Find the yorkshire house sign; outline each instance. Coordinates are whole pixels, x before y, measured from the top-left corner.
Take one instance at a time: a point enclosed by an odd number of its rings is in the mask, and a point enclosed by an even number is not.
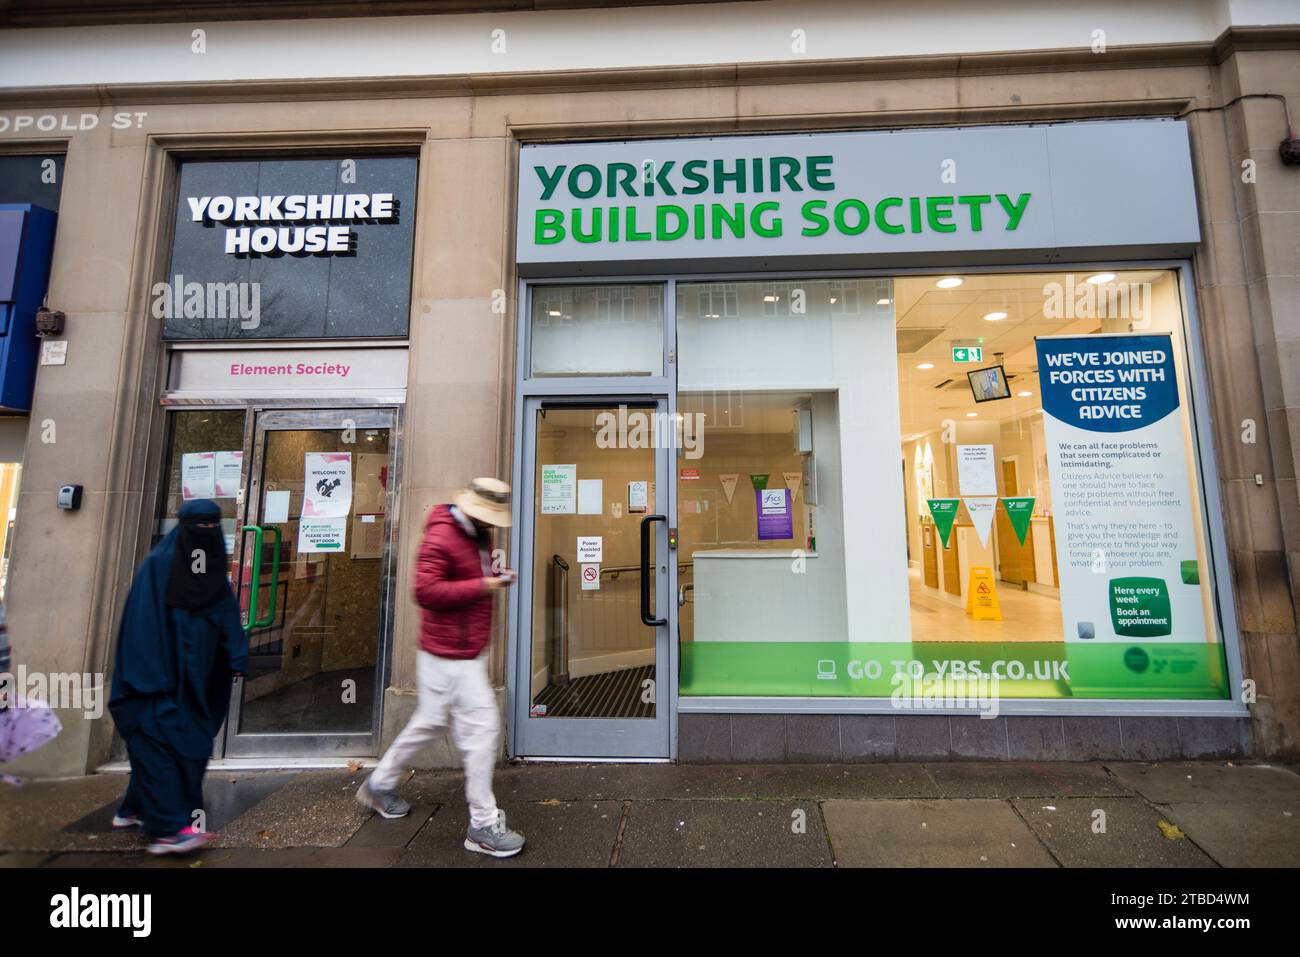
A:
[[[754,267],[818,258],[828,264],[932,260],[955,253],[1009,261],[1126,250],[1136,254],[1186,255],[1199,238],[1186,124],[1178,121],[1134,120],[1032,126],[659,140],[526,146],[521,149],[518,196],[517,259],[523,272],[612,271],[635,261],[706,270],[724,264]]]

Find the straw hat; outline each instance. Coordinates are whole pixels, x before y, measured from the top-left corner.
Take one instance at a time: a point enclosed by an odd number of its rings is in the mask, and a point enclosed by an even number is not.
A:
[[[510,487],[506,482],[490,477],[473,478],[468,486],[456,495],[455,504],[467,515],[476,520],[498,527],[511,527],[510,498]]]

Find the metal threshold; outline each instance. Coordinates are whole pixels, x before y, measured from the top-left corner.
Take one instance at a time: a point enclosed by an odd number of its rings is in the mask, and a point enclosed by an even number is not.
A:
[[[355,762],[362,768],[373,768],[379,760],[374,757],[302,757],[286,758],[264,757],[212,759],[208,765],[208,771],[248,771],[346,769]],[[130,773],[129,762],[117,761],[107,763],[96,768],[96,773]]]

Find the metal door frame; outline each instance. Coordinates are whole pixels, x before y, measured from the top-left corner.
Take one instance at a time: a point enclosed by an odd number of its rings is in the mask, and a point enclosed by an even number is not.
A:
[[[676,526],[674,494],[671,483],[674,448],[650,448],[654,458],[655,510],[645,513],[665,516],[666,521],[653,523],[657,573],[653,616],[667,623],[655,627],[655,717],[651,719],[574,718],[530,718],[532,664],[536,448],[537,412],[543,408],[603,408],[635,403],[667,417],[672,414],[669,394],[609,390],[578,395],[533,396],[523,399],[518,429],[520,453],[517,462],[514,552],[520,577],[511,602],[510,624],[510,755],[528,758],[565,759],[669,760],[673,755],[676,690],[677,578],[676,553],[668,548],[668,529]]]
[[[365,757],[377,754],[380,740],[384,691],[390,673],[394,614],[394,520],[399,505],[402,440],[401,406],[342,405],[337,403],[305,408],[303,402],[281,405],[249,404],[246,432],[252,439],[245,447],[251,454],[246,472],[244,501],[239,509],[239,525],[256,524],[249,519],[260,518],[262,472],[264,467],[266,436],[269,431],[330,430],[346,428],[345,421],[357,429],[388,428],[390,479],[385,520],[385,545],[380,568],[381,598],[374,677],[375,689],[370,732],[326,733],[300,732],[274,733],[239,733],[237,729],[242,708],[243,679],[234,680],[230,710],[221,736],[223,757]],[[241,571],[245,535],[240,535],[239,547]]]

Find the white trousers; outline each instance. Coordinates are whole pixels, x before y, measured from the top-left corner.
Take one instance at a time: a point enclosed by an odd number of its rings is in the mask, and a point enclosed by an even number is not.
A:
[[[465,776],[465,792],[472,826],[479,828],[491,824],[498,814],[492,787],[492,776],[496,758],[500,724],[497,703],[488,678],[486,651],[476,659],[448,659],[419,650],[417,662],[418,701],[414,715],[385,753],[370,778],[370,787],[377,792],[392,790],[416,753],[436,737],[450,722],[454,743],[460,752]]]

